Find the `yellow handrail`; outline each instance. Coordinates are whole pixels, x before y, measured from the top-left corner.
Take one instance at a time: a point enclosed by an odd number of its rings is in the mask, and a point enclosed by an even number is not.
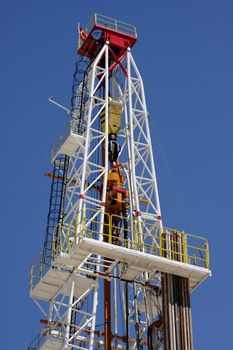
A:
[[[101,209],[97,210],[90,208],[85,208],[82,213],[80,222],[77,222],[78,215],[75,215],[73,219],[66,225],[59,224],[54,227],[52,235],[52,250],[51,263],[60,252],[69,253],[81,237],[85,237],[93,239],[102,239],[105,237],[104,241],[110,244],[116,244],[132,250],[145,252],[149,254],[161,256],[170,259],[178,260],[182,262],[207,268],[209,268],[209,248],[207,239],[191,234],[187,234],[182,231],[166,228],[162,228],[153,223],[149,225],[146,221],[142,219],[142,232],[139,232],[139,228],[135,219],[123,218],[122,216],[105,214],[105,221],[102,235],[99,229],[101,222],[99,217],[101,213]],[[44,263],[42,253],[40,253],[32,265],[30,271],[30,287],[33,287],[35,280],[40,279],[48,268]],[[124,220],[128,223],[127,227],[118,224]]]

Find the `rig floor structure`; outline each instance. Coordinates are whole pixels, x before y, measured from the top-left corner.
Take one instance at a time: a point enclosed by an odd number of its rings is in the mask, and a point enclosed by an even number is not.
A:
[[[29,346],[28,350],[109,349],[193,350],[190,293],[210,275],[208,243],[206,239],[180,231],[163,227],[144,88],[142,78],[131,51],[137,40],[136,27],[101,15],[95,14],[84,30],[79,26],[78,55],[73,81],[71,109],[67,111],[70,119],[52,150],[53,173],[47,173],[52,182],[47,226],[44,247],[31,266],[30,275],[30,295],[43,314],[42,329]],[[51,99],[54,104],[60,105]]]

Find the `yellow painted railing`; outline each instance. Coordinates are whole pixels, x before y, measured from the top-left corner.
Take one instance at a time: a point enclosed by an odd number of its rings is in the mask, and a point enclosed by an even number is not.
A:
[[[187,234],[182,231],[166,228],[162,228],[152,221],[144,220],[141,221],[140,229],[136,218],[132,220],[128,218],[124,218],[120,216],[105,214],[105,224],[100,221],[101,211],[97,211],[93,209],[84,209],[80,215],[75,216],[73,220],[67,225],[58,225],[53,229],[52,252],[51,260],[61,253],[70,253],[72,249],[82,237],[101,240],[110,244],[115,244],[135,251],[139,251],[190,264],[206,268],[209,268],[209,252],[208,241],[204,238],[195,235]],[[31,287],[36,284],[48,268],[44,263],[43,254],[40,254],[37,259],[33,264],[31,268]],[[101,224],[102,228],[103,234],[100,234]],[[79,223],[77,217],[82,217]]]
[[[140,251],[150,254],[162,256],[170,259],[204,267],[209,268],[209,254],[208,241],[204,238],[194,235],[185,233],[185,232],[167,228],[162,228],[155,224],[142,220],[140,231],[136,220],[132,220],[115,215],[111,215],[105,214],[105,223],[103,226],[103,234],[100,236],[100,212],[91,209],[87,209],[83,213],[81,221],[78,223],[76,218],[66,226],[60,225],[57,231],[57,226],[54,231],[55,236],[53,240],[53,256],[60,252],[69,253],[73,245],[75,245],[80,237],[86,237],[98,240],[100,239],[111,244],[116,244],[133,250]]]

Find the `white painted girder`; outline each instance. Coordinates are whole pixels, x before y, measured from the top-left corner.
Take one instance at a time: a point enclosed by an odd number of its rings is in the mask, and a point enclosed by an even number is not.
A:
[[[128,264],[129,266],[125,276],[127,280],[132,281],[144,272],[151,273],[155,271],[159,271],[189,278],[190,282],[190,290],[194,289],[199,284],[209,276],[211,275],[211,271],[209,269],[189,264],[150,254],[107,243],[84,237],[80,239],[77,245],[73,247],[70,256],[74,255],[76,249],[95,254],[117,260]]]
[[[96,281],[94,279],[85,277],[78,274],[72,274],[69,272],[55,268],[52,265],[51,267],[30,292],[30,296],[34,299],[50,301],[59,293],[66,295],[70,295],[70,283],[66,287],[66,282],[74,280],[75,283],[74,294],[75,298],[80,298],[88,290],[96,285]]]

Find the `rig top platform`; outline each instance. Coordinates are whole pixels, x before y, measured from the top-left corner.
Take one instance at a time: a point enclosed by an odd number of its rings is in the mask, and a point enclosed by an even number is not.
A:
[[[98,14],[94,14],[85,29],[82,29],[79,25],[78,54],[91,58],[95,57],[97,52],[106,42],[108,40],[112,50],[112,54],[118,58],[120,62],[125,55],[128,48],[132,48],[137,40],[137,36],[136,27],[127,23],[108,17]]]

